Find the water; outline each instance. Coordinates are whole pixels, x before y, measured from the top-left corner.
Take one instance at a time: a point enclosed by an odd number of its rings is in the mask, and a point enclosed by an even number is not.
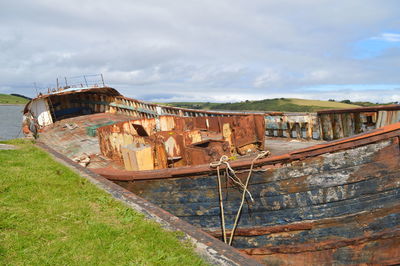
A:
[[[0,140],[4,140],[11,139],[18,137],[23,137],[23,135],[21,131],[22,115],[22,111],[24,107],[23,105],[1,105],[0,103]]]

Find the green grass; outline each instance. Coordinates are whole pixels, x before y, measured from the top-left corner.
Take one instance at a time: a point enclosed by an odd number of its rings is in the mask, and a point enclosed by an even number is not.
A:
[[[352,108],[361,107],[357,105],[331,101],[326,101],[312,100],[289,98],[279,98],[275,99],[267,99],[256,101],[247,101],[231,103],[220,103],[198,102],[175,102],[169,103],[169,105],[186,108],[198,109],[213,110],[223,110],[246,111],[272,111],[295,112],[315,112],[319,110],[330,109],[335,109]]]
[[[0,104],[25,104],[29,101],[27,99],[20,97],[12,95],[4,94],[0,94]]]
[[[32,143],[21,140],[14,140],[1,143],[16,144],[20,148],[16,150],[0,150],[0,265],[147,265],[201,265],[205,264],[195,253],[189,244],[180,242],[178,233],[165,231],[156,223],[145,219],[142,215],[118,202],[109,195],[61,164],[54,161],[48,154],[37,148]]]

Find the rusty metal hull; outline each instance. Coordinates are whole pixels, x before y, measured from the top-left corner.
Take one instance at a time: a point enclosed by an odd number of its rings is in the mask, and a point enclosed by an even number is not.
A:
[[[242,212],[237,233],[234,238],[233,246],[267,264],[282,265],[378,264],[391,264],[400,263],[400,154],[399,147],[400,123],[379,131],[291,153],[285,156],[265,159],[253,175],[249,187],[255,202],[251,205],[249,200]],[[221,238],[221,220],[215,171],[210,171],[207,175],[197,176],[187,174],[180,177],[161,179],[140,179],[132,181],[115,181],[120,185],[135,193],[190,223],[207,231],[216,237]],[[241,192],[223,177],[223,191],[226,226],[231,229],[240,203]],[[248,176],[243,166],[241,177]]]

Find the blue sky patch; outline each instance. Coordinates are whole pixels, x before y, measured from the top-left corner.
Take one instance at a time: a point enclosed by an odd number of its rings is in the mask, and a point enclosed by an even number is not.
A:
[[[354,46],[354,52],[353,57],[357,59],[366,59],[375,57],[379,56],[387,49],[396,47],[400,48],[400,33],[386,32],[376,37],[372,37],[367,39],[356,42]]]

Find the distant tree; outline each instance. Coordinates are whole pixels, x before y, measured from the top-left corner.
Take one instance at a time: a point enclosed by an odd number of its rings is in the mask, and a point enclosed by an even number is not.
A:
[[[329,99],[329,101],[334,102],[336,101],[333,99]]]
[[[342,100],[341,103],[351,104],[352,102],[349,100]]]

